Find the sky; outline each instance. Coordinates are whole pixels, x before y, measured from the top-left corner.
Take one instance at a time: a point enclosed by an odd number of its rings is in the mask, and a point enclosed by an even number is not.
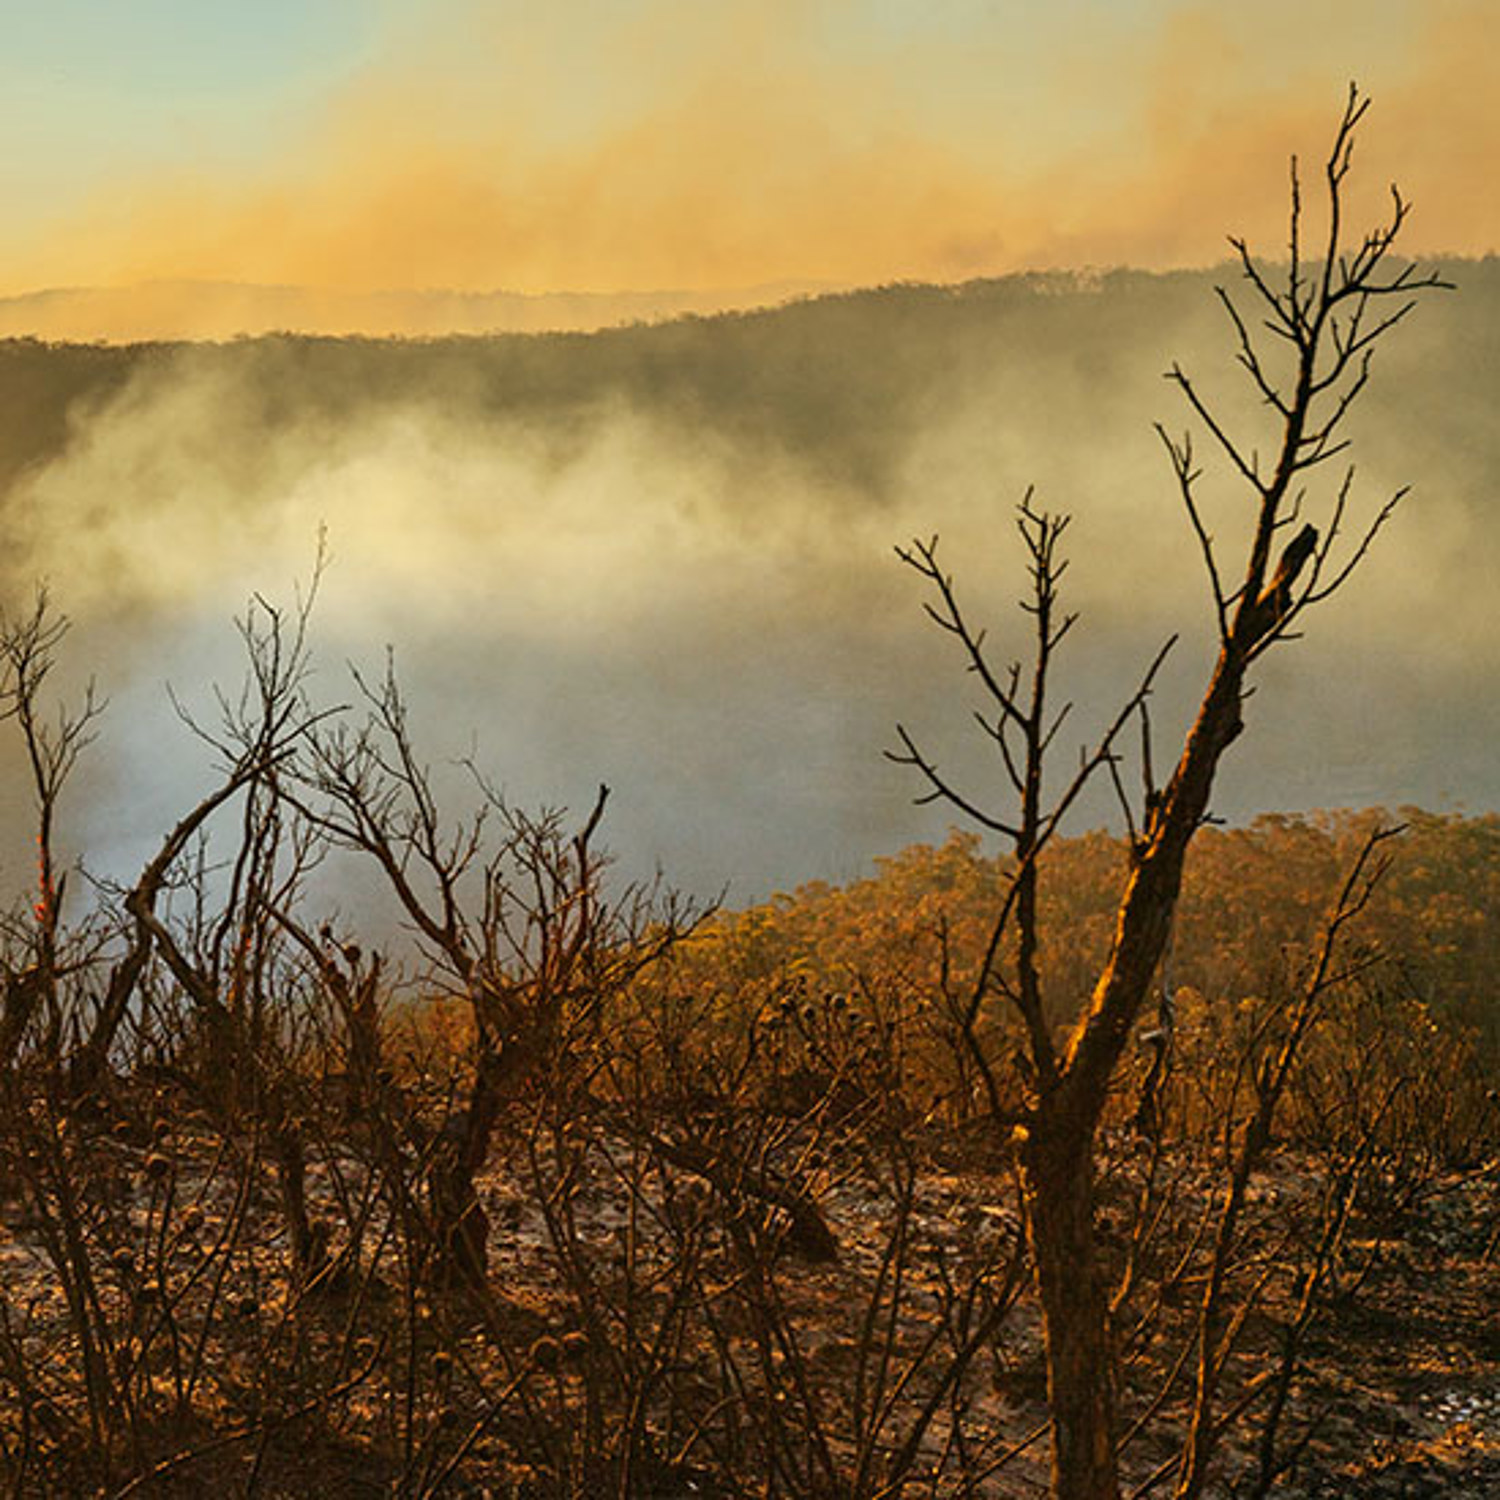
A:
[[[0,244],[0,295],[183,279],[297,286],[344,294],[396,291],[632,292],[943,280],[1061,266],[1213,264],[1231,227],[1276,243],[1288,155],[1325,141],[1351,78],[1376,100],[1361,147],[1381,168],[1416,200],[1412,250],[1480,255],[1500,245],[1500,200],[1486,188],[1500,142],[1500,92],[1492,87],[1491,0],[1264,0],[1257,5],[1156,0],[554,0],[549,6],[482,0],[236,0],[0,0],[0,186],[7,208]]]
[[[912,808],[909,778],[881,758],[897,718],[937,726],[953,694],[891,545],[939,530],[990,601],[1012,599],[1009,504],[1034,482],[1045,504],[1076,512],[1079,699],[1102,706],[1172,630],[1204,643],[1203,579],[1151,424],[1186,420],[1160,373],[1179,357],[1254,435],[1267,410],[1239,386],[1212,277],[1049,277],[972,287],[964,300],[897,292],[789,307],[775,317],[629,329],[602,338],[391,346],[257,341],[99,354],[4,343],[5,334],[120,342],[272,330],[429,334],[479,327],[576,328],[784,298],[788,290],[966,280],[1032,270],[1219,266],[1233,232],[1273,258],[1285,247],[1288,159],[1300,152],[1308,201],[1352,79],[1372,98],[1347,196],[1350,224],[1382,223],[1393,178],[1415,206],[1400,245],[1407,254],[1480,257],[1500,248],[1500,92],[1493,77],[1495,0],[857,0],[257,0],[0,0],[0,392],[3,606],[43,579],[78,627],[76,664],[112,702],[80,815],[79,848],[115,850],[122,872],[173,821],[201,763],[190,735],[171,752],[172,691],[201,706],[241,669],[232,614],[252,594],[287,601],[326,527],[333,559],[316,620],[325,683],[395,647],[442,759],[481,750],[520,805],[588,805],[601,778],[617,788],[615,846],[702,892],[860,874],[871,855],[944,831],[941,811]],[[1493,263],[1455,270],[1461,290],[1395,333],[1358,447],[1362,512],[1415,483],[1349,608],[1267,669],[1223,811],[1385,802],[1495,806],[1499,696],[1490,394],[1500,323]],[[1191,713],[1201,661],[1186,647],[1161,698],[1163,730]],[[0,880],[33,857],[7,807],[0,773]],[[1244,516],[1218,476],[1223,526]],[[1328,485],[1305,512],[1327,525]],[[537,300],[519,318],[500,292]]]

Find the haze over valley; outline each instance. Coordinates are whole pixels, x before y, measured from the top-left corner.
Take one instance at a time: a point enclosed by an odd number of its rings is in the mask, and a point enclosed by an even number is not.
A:
[[[1000,784],[967,715],[977,700],[892,546],[937,532],[964,596],[1000,641],[1026,649],[1012,508],[1031,484],[1041,505],[1073,512],[1066,602],[1083,616],[1061,662],[1077,740],[1113,710],[1162,639],[1183,633],[1154,704],[1164,744],[1181,729],[1211,645],[1207,585],[1153,422],[1182,427],[1188,414],[1161,374],[1180,359],[1243,433],[1265,420],[1232,365],[1231,331],[1212,290],[1238,273],[1011,276],[957,287],[901,286],[798,302],[776,309],[579,334],[401,341],[280,336],[215,345],[53,346],[20,340],[0,345],[0,478],[8,539],[2,589],[13,609],[41,578],[77,626],[67,656],[76,681],[91,673],[111,703],[68,826],[77,849],[128,865],[171,819],[210,757],[174,719],[166,684],[201,714],[241,672],[233,620],[254,591],[290,606],[326,532],[330,561],[313,617],[318,696],[348,699],[347,661],[377,671],[390,644],[434,762],[471,755],[519,802],[586,805],[599,780],[614,788],[608,840],[637,872],[659,864],[676,884],[746,900],[811,878],[846,879],[904,843],[943,836],[944,815],[912,806],[913,779],[882,758],[902,720],[978,788]],[[1346,593],[1312,619],[1307,640],[1272,657],[1220,783],[1219,814],[1375,803],[1480,810],[1500,805],[1495,743],[1500,663],[1492,629],[1500,525],[1490,496],[1500,456],[1486,394],[1500,349],[1500,266],[1487,259],[1443,264],[1458,290],[1428,301],[1388,343],[1353,420],[1362,515],[1406,483],[1415,487]],[[1243,497],[1222,473],[1210,489],[1213,525],[1227,538],[1248,519]],[[7,842],[8,879],[20,878],[27,844]],[[1076,827],[1104,819],[1104,803],[1082,809]]]
[[[199,713],[240,673],[233,619],[255,592],[290,606],[327,537],[329,564],[315,611],[316,693],[343,702],[349,662],[378,667],[390,645],[435,763],[473,753],[519,803],[588,803],[599,780],[614,787],[608,838],[630,866],[739,900],[806,879],[858,875],[872,856],[945,831],[885,751],[900,720],[979,788],[1000,778],[970,723],[968,686],[891,549],[932,532],[994,640],[1024,652],[1013,506],[1033,484],[1039,505],[1074,513],[1066,601],[1083,615],[1062,662],[1081,742],[1170,633],[1183,634],[1154,699],[1163,742],[1182,727],[1210,648],[1209,588],[1154,423],[1181,431],[1190,414],[1161,374],[1180,359],[1235,430],[1273,442],[1214,294],[1231,233],[1271,264],[1288,252],[1288,158],[1303,162],[1306,254],[1322,234],[1321,161],[1352,78],[1372,97],[1344,193],[1352,238],[1390,214],[1392,179],[1415,206],[1398,248],[1454,281],[1384,341],[1351,422],[1357,515],[1414,486],[1352,586],[1309,620],[1308,640],[1265,661],[1249,724],[1216,789],[1219,813],[1367,803],[1496,806],[1496,440],[1490,409],[1500,325],[1500,200],[1483,190],[1500,143],[1490,7],[1479,0],[1330,0],[1316,15],[1286,0],[1247,9],[1176,0],[847,5],[838,0],[513,4],[484,0],[278,0],[116,7],[62,0],[8,16],[0,95],[8,231],[0,240],[0,597],[15,611],[43,578],[75,625],[66,669],[111,700],[68,812],[70,849],[125,868],[205,774],[206,749],[176,722],[166,685]],[[1218,534],[1243,539],[1244,499],[1222,472],[1204,493]],[[25,885],[31,836],[16,817],[5,877]],[[1305,512],[1322,525],[1333,468]]]

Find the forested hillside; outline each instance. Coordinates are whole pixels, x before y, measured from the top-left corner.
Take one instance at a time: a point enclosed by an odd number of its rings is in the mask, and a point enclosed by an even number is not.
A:
[[[1445,1031],[1472,1032],[1482,1041],[1487,1066],[1500,1066],[1500,920],[1500,817],[1374,810],[1262,816],[1243,828],[1205,828],[1194,842],[1165,979],[1181,995],[1231,1004],[1277,985],[1281,965],[1312,941],[1361,842],[1375,827],[1403,827],[1395,858],[1362,917],[1361,934],[1389,957],[1388,988],[1422,1007]],[[952,832],[942,845],[919,845],[877,860],[877,874],[844,886],[813,883],[716,920],[702,941],[708,971],[781,984],[794,975],[846,997],[863,987],[893,985],[927,1008],[938,1007],[945,987],[955,994],[967,991],[986,947],[997,898],[1012,874],[1007,859],[987,853],[977,834]],[[1101,832],[1058,841],[1045,866],[1042,884],[1043,965],[1051,1004],[1060,1017],[1072,1013],[1098,973],[1108,946],[1127,850],[1120,840]]]
[[[811,878],[849,879],[875,856],[941,833],[882,757],[896,722],[957,726],[950,755],[963,766],[966,705],[937,669],[939,645],[917,627],[920,605],[890,548],[940,531],[992,633],[1016,624],[1010,505],[1033,483],[1042,504],[1076,514],[1068,603],[1084,617],[1062,666],[1064,691],[1084,705],[1104,703],[1173,630],[1196,639],[1207,607],[1191,532],[1174,508],[1171,473],[1152,424],[1180,420],[1162,372],[1179,359],[1232,418],[1261,419],[1239,391],[1212,289],[1221,272],[1018,277],[951,288],[902,285],[749,313],[582,334],[416,341],[271,337],[222,345],[103,347],[0,343],[0,506],[8,536],[0,589],[20,609],[41,576],[79,629],[77,654],[122,715],[146,723],[162,708],[164,680],[184,691],[239,672],[229,617],[254,590],[283,601],[308,572],[322,525],[332,554],[316,631],[328,671],[350,658],[370,670],[390,643],[452,757],[474,749],[524,803],[584,803],[600,778],[615,786],[618,847],[703,894],[728,886],[738,901]],[[1351,420],[1365,496],[1414,485],[1366,568],[1362,607],[1327,611],[1291,671],[1268,670],[1254,746],[1221,777],[1215,811],[1240,822],[1263,811],[1392,802],[1446,809],[1499,803],[1500,675],[1491,612],[1500,440],[1484,399],[1500,350],[1500,261],[1444,265],[1456,287],[1406,322]],[[189,766],[119,734],[104,741],[97,774],[126,795],[78,803],[79,838],[129,864],[150,842]],[[1179,652],[1156,687],[1163,727],[1189,712],[1192,664]],[[1075,826],[1101,822],[1109,809],[1093,804]]]

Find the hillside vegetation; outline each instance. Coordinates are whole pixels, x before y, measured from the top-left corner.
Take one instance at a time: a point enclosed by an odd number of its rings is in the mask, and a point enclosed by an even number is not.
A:
[[[773,441],[825,469],[876,505],[890,493],[892,453],[969,382],[1012,381],[1015,394],[1111,390],[1105,410],[1143,389],[1137,374],[1159,375],[1163,347],[1188,355],[1220,334],[1210,289],[1234,273],[1229,269],[1161,274],[1133,271],[1015,276],[948,287],[913,284],[821,296],[766,310],[698,317],[591,332],[409,339],[272,335],[223,343],[95,345],[0,340],[0,481],[55,460],[87,430],[89,416],[130,384],[231,377],[253,406],[247,425],[270,434],[289,421],[349,423],[393,405],[420,403],[479,419],[536,418],[565,447],[578,419],[614,402],[752,442]],[[1446,433],[1465,433],[1465,452],[1448,455],[1472,474],[1488,469],[1487,432],[1465,420],[1500,345],[1500,260],[1436,262],[1464,295],[1435,305],[1386,361],[1386,379],[1365,400],[1363,425],[1378,441],[1377,454],[1431,451]],[[1073,412],[1054,409],[1060,439]]]
[[[277,615],[251,615],[249,687],[205,733],[224,780],[175,825],[130,887],[93,886],[53,855],[52,826],[92,712],[35,713],[62,635],[44,611],[8,627],[14,724],[38,751],[39,867],[5,919],[0,1020],[0,1478],[13,1494],[195,1495],[220,1486],[266,1495],[783,1496],[1013,1495],[1036,1488],[1048,1424],[1042,1347],[1005,1103],[981,1091],[959,1016],[1011,868],[969,834],[890,855],[869,877],[718,912],[612,877],[599,847],[604,794],[590,817],[524,814],[481,785],[474,818],[453,817],[435,800],[395,681],[369,683],[364,726],[330,720],[304,702],[300,626]],[[1499,1115],[1491,1085],[1500,1048],[1494,996],[1500,821],[1409,811],[1389,869],[1354,908],[1337,897],[1384,812],[1276,816],[1199,835],[1154,1018],[1116,1078],[1101,1143],[1100,1234],[1122,1348],[1123,1464],[1134,1483],[1171,1471],[1196,1400],[1183,1361],[1222,1317],[1220,1474],[1235,1493],[1481,1494],[1494,1476]],[[1099,960],[1127,851],[1112,836],[1060,839],[1043,866],[1046,1002],[1065,1016]],[[340,916],[317,872],[356,857],[382,869],[422,954]],[[976,1026],[991,1057],[1019,1056],[1018,1019],[996,993]],[[1293,1057],[1273,1139],[1256,1134],[1268,1067]],[[1329,950],[1332,911],[1353,919]]]

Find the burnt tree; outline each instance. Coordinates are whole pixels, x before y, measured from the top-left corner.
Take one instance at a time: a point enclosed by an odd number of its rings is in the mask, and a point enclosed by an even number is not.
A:
[[[1253,445],[1233,434],[1180,366],[1168,374],[1247,497],[1246,539],[1232,562],[1206,520],[1192,440],[1159,430],[1211,587],[1218,650],[1195,716],[1164,785],[1153,776],[1148,698],[1170,641],[1060,793],[1048,797],[1044,775],[1061,717],[1049,701],[1049,673],[1075,618],[1058,609],[1059,543],[1068,521],[1023,501],[1018,520],[1029,560],[1033,642],[1029,667],[996,668],[938,561],[935,539],[899,552],[935,592],[928,614],[954,639],[988,697],[980,721],[995,743],[1015,798],[1014,810],[997,814],[953,785],[903,727],[894,759],[914,767],[927,783],[922,800],[944,800],[1010,841],[1014,859],[983,967],[966,1005],[967,1043],[996,1115],[1014,1131],[1046,1336],[1053,1447],[1052,1493],[1061,1500],[1114,1500],[1119,1493],[1115,1371],[1108,1298],[1095,1237],[1095,1142],[1111,1082],[1165,952],[1189,844],[1207,817],[1220,759],[1242,732],[1250,669],[1262,654],[1290,638],[1299,616],[1345,584],[1406,491],[1398,491],[1350,536],[1353,468],[1332,486],[1317,525],[1303,520],[1306,481],[1348,448],[1344,420],[1369,379],[1373,346],[1409,313],[1419,292],[1445,284],[1391,256],[1409,206],[1394,187],[1389,220],[1350,246],[1342,213],[1355,136],[1369,102],[1352,86],[1323,170],[1327,220],[1318,247],[1309,255],[1300,176],[1292,163],[1288,259],[1273,270],[1232,239],[1254,318],[1221,288],[1240,364],[1277,426],[1272,460],[1263,466]],[[1048,1021],[1038,960],[1037,866],[1047,844],[1086,784],[1101,775],[1114,782],[1132,850],[1109,952],[1085,1005],[1058,1033]],[[978,1040],[980,1012],[995,994],[1011,1004],[1024,1032],[1019,1053],[1005,1066]],[[1140,729],[1138,794],[1127,794],[1122,746],[1133,725]]]

